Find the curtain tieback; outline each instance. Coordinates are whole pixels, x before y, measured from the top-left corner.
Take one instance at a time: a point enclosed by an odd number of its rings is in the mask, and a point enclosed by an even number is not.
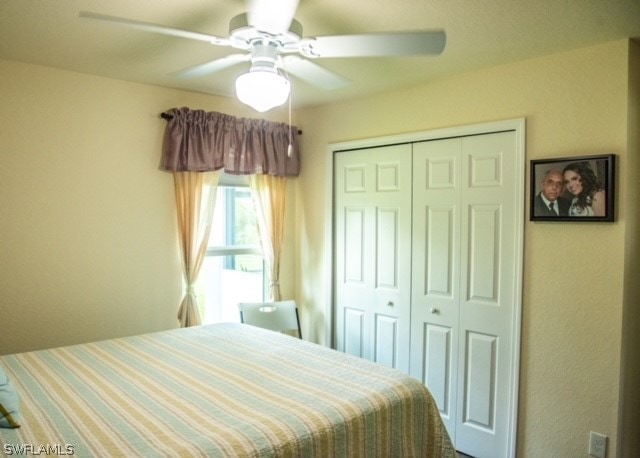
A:
[[[269,286],[271,287],[276,286],[280,286],[279,281],[272,281]]]
[[[195,289],[193,285],[188,285],[186,288],[186,294],[189,295],[194,295],[195,297]]]

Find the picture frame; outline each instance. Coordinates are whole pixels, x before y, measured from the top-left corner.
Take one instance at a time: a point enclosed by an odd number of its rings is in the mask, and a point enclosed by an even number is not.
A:
[[[613,222],[615,211],[614,205],[615,181],[615,154],[604,154],[602,155],[565,157],[530,161],[530,221],[569,222]]]

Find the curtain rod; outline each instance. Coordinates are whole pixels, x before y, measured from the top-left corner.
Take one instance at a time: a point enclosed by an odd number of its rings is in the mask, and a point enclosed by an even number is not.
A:
[[[162,112],[160,115],[160,117],[166,120],[169,120],[173,118],[173,115],[172,115],[168,113]],[[302,135],[302,130],[299,130],[297,131],[298,135]]]

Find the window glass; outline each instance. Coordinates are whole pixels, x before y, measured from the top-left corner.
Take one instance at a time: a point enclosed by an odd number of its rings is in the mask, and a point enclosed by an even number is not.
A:
[[[241,302],[259,302],[264,300],[264,263],[261,251],[255,213],[255,208],[252,201],[250,188],[239,186],[219,186],[217,191],[212,230],[209,241],[207,253],[199,275],[197,292],[204,323],[225,322],[239,322],[239,314],[237,304]]]

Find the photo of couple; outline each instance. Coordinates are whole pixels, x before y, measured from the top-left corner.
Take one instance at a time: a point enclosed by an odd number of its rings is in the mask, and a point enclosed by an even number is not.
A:
[[[586,218],[583,220],[613,221],[612,181],[613,177],[613,155],[607,156],[599,156],[540,161],[532,161],[531,178],[532,193],[531,212],[531,220],[569,220],[575,218]]]

